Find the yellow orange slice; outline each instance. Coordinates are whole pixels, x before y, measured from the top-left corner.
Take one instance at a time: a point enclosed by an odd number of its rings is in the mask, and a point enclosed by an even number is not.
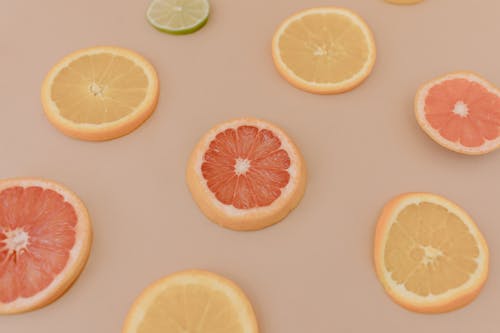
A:
[[[206,216],[217,224],[236,230],[258,230],[282,220],[299,202],[305,190],[306,174],[305,164],[299,151],[289,137],[280,129],[274,125],[264,121],[250,118],[244,118],[223,123],[216,126],[203,136],[193,151],[187,167],[187,183],[196,202]]]
[[[153,284],[143,291],[131,308],[124,323],[123,333],[179,333],[192,332],[215,333],[258,333],[257,321],[252,307],[248,299],[241,289],[233,282],[225,278],[210,272],[195,270],[179,272],[166,277]]]
[[[486,154],[500,147],[500,90],[492,84],[478,75],[468,72],[458,72],[448,74],[430,81],[421,86],[415,97],[415,115],[420,126],[433,140],[442,146],[456,152],[472,155]]]
[[[487,244],[480,231],[470,216],[459,206],[440,196],[428,193],[409,193],[398,196],[386,204],[379,218],[375,234],[374,261],[378,277],[389,296],[397,303],[413,311],[431,313],[450,311],[466,305],[476,297],[486,281],[488,275],[489,255]]]
[[[89,255],[92,235],[90,221],[86,208],[77,196],[61,185],[48,180],[36,179],[11,179],[0,181],[0,314],[16,313],[28,311],[47,305],[63,294],[76,279],[82,270]]]
[[[354,88],[362,82],[371,72],[375,62],[376,54],[375,42],[371,31],[362,18],[348,9],[333,7],[322,7],[308,9],[292,15],[281,24],[275,33],[272,43],[272,54],[275,65],[281,75],[294,86],[309,92],[321,94],[341,93]]]
[[[159,93],[159,84],[156,72],[152,65],[140,55],[132,51],[122,48],[105,46],[80,50],[68,55],[53,67],[47,75],[42,85],[41,98],[45,113],[51,123],[65,134],[79,139],[97,141],[113,139],[129,133],[145,121],[155,109]]]

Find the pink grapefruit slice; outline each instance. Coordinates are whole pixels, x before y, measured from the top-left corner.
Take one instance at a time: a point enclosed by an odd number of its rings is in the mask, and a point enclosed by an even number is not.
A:
[[[500,91],[492,84],[475,74],[467,72],[458,72],[445,75],[426,83],[418,90],[415,100],[415,114],[420,127],[437,143],[453,151],[465,154],[476,155],[488,153],[500,147]]]
[[[236,230],[257,230],[271,225],[283,219],[291,210],[297,206],[305,191],[306,179],[306,170],[303,158],[296,146],[286,134],[276,126],[265,121],[249,118],[244,118],[223,123],[214,127],[199,141],[192,154],[187,167],[187,182],[195,201],[206,216],[219,225]]]
[[[48,180],[34,179],[10,179],[0,181],[0,314],[18,313],[33,310],[47,305],[63,294],[75,280],[83,269],[89,255],[91,243],[91,226],[86,208],[77,196],[61,185]]]

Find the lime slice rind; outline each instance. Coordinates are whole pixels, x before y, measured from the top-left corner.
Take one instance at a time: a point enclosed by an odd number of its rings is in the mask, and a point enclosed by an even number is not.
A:
[[[210,6],[208,0],[153,0],[148,9],[147,14],[147,19],[150,24],[159,31],[177,35],[193,33],[203,27],[208,21],[210,10]]]

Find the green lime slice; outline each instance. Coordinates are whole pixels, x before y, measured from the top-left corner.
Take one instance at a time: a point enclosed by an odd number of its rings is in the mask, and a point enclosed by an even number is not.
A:
[[[157,29],[161,31],[173,34],[186,34],[194,32],[201,28],[207,21],[209,16],[210,8],[208,0],[153,0],[147,11],[147,18],[150,24]]]

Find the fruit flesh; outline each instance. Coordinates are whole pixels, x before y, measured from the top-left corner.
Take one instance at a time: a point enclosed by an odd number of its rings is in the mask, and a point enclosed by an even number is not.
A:
[[[176,333],[193,332],[216,333],[245,333],[241,324],[238,320],[239,315],[234,309],[229,298],[222,292],[194,284],[186,284],[168,288],[161,292],[154,300],[146,312],[142,321],[137,329],[137,333]]]
[[[205,154],[201,168],[202,174],[209,188],[220,202],[227,205],[231,205],[239,209],[245,209],[268,206],[280,196],[283,188],[289,183],[290,177],[288,170],[290,166],[290,158],[285,150],[281,148],[281,141],[272,131],[265,129],[260,129],[254,126],[240,126],[236,128],[229,128],[217,134],[210,144]]]
[[[369,53],[368,42],[364,33],[358,25],[352,23],[352,19],[344,15],[335,13],[319,13],[305,16],[290,23],[278,42],[283,62],[299,77],[307,81],[325,84],[345,81],[356,75],[369,60]]]
[[[74,60],[58,73],[54,80],[52,88],[51,97],[59,109],[61,116],[73,122],[79,123],[98,124],[116,121],[130,114],[139,106],[146,96],[148,80],[142,69],[126,58],[108,53],[99,53],[101,54],[86,55]]]
[[[3,190],[0,194],[0,302],[5,303],[12,302],[21,297],[27,298],[36,294],[47,287],[65,267],[69,258],[69,253],[75,243],[75,228],[77,220],[75,209],[61,195],[54,191],[35,186],[30,187],[14,187]]]
[[[437,84],[429,89],[425,102],[425,117],[431,126],[440,133],[442,137],[451,142],[460,142],[463,146],[470,147],[478,147],[484,144],[488,140],[494,140],[499,136],[500,122],[500,97],[487,90],[485,87],[478,83],[464,78],[453,78]]]
[[[407,206],[401,211],[390,228],[384,253],[385,266],[391,277],[398,284],[402,284],[407,290],[420,296],[439,295],[464,284],[477,269],[479,252],[476,241],[465,224],[453,213],[438,204],[427,202]]]

